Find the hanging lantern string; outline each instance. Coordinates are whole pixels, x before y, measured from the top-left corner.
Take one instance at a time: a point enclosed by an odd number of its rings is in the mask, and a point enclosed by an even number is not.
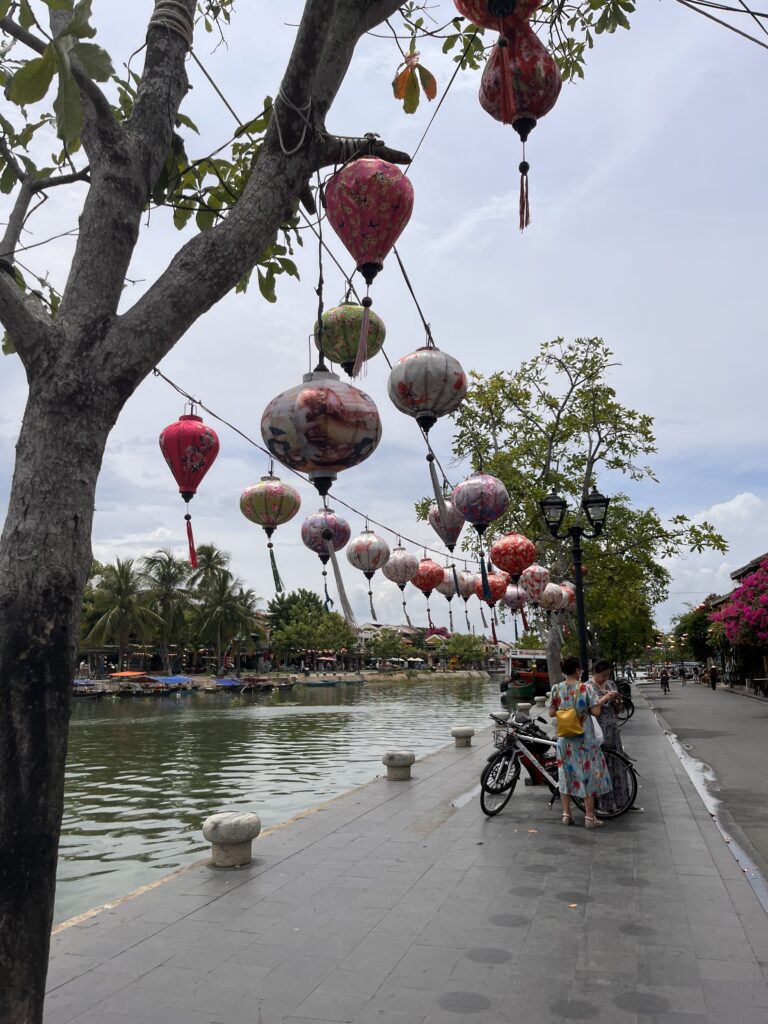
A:
[[[271,454],[268,450],[231,422],[217,413],[200,400],[194,397],[162,372],[159,368],[155,367],[152,372],[154,376],[160,378],[179,394],[196,405],[210,416],[231,430],[270,459]],[[429,547],[405,535],[400,531],[378,521],[366,513],[358,509],[334,494],[334,503],[341,505],[364,520],[396,537],[401,537],[408,543],[418,548],[423,547],[425,551],[440,557],[444,557],[444,551]],[[282,467],[305,483],[309,483],[308,477],[289,466]],[[468,559],[474,564],[480,564],[478,559]],[[465,565],[468,560],[464,559]]]

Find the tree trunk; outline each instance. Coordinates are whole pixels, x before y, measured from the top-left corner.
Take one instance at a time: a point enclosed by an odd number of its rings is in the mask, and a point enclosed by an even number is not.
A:
[[[550,686],[554,686],[562,680],[563,676],[560,666],[562,647],[562,639],[559,626],[560,618],[560,613],[550,613],[550,624],[546,642],[546,657]]]
[[[91,560],[91,533],[95,488],[105,443],[114,418],[106,414],[102,396],[90,394],[87,411],[81,394],[56,394],[47,382],[31,389],[17,448],[17,458],[8,511],[0,545],[0,751],[0,985],[0,1021],[15,1024],[40,1024],[53,910],[58,842],[62,812],[70,698],[83,593]]]

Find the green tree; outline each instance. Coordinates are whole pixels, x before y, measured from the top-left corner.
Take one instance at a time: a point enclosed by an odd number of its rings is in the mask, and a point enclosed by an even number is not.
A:
[[[267,604],[267,620],[272,630],[280,630],[292,621],[299,619],[303,620],[314,617],[319,618],[325,611],[325,606],[317,594],[302,587],[297,590],[287,593],[277,594]]]
[[[393,658],[405,658],[408,651],[400,635],[393,630],[381,630],[378,635],[371,638],[366,642],[366,649],[371,656],[384,660],[389,660]]]
[[[485,646],[482,638],[469,634],[454,633],[447,642],[446,649],[447,657],[457,657],[462,667],[479,667],[483,665],[486,657]]]
[[[147,640],[162,623],[160,617],[149,605],[150,600],[142,573],[137,568],[133,559],[122,560],[118,558],[115,563],[102,566],[94,592],[94,609],[100,615],[85,640],[98,646],[114,641],[118,647],[118,670],[122,671],[125,655],[128,649],[130,636],[135,635],[140,640]]]
[[[190,597],[187,587],[190,575],[189,563],[175,555],[168,549],[162,549],[144,557],[141,564],[147,587],[147,595],[160,620],[155,636],[163,661],[165,674],[172,673],[170,650],[174,645],[180,654],[186,634],[187,616],[190,606]]]
[[[260,624],[257,614],[258,599],[252,590],[244,589],[240,580],[236,579],[229,570],[221,570],[199,586],[195,598],[195,606],[191,616],[190,628],[195,636],[204,642],[213,644],[216,652],[217,672],[222,670],[225,645],[230,643],[235,636],[242,633],[249,637],[260,632]]]
[[[488,545],[498,535],[514,529],[536,541],[538,561],[549,566],[555,580],[571,576],[571,542],[554,540],[543,523],[538,502],[554,488],[577,510],[600,474],[621,474],[633,480],[656,479],[648,460],[657,450],[651,417],[622,405],[608,379],[615,362],[611,351],[601,338],[578,338],[570,343],[561,338],[542,344],[539,353],[515,370],[497,372],[488,377],[473,373],[467,399],[455,415],[456,429],[453,445],[456,456],[502,479],[510,495],[509,511],[490,527],[486,535]],[[589,566],[589,591],[587,615],[594,636],[604,639],[618,658],[638,650],[647,634],[653,606],[666,597],[670,575],[659,561],[685,550],[726,549],[725,540],[707,523],[694,523],[680,514],[665,523],[653,508],[634,509],[626,495],[613,494],[606,530],[599,539],[584,543],[585,560]],[[531,612],[545,637],[550,678],[560,679],[559,662],[563,645],[562,614]],[[427,515],[428,500],[418,507],[419,515]]]
[[[689,605],[688,610],[674,617],[672,625],[672,633],[677,647],[685,659],[691,659],[704,663],[714,654],[715,650],[723,646],[713,625],[711,617],[713,611],[711,602],[717,595],[710,594],[697,606]]]
[[[205,588],[216,576],[230,568],[231,558],[230,554],[219,549],[213,544],[205,543],[196,547],[197,567],[189,572],[189,584],[195,588]]]

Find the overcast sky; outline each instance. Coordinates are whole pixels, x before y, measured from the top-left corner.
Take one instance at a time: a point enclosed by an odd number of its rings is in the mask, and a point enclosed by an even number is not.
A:
[[[669,564],[674,577],[669,601],[659,609],[659,623],[712,591],[729,590],[729,571],[768,549],[768,493],[764,434],[766,321],[765,298],[768,54],[669,0],[641,4],[630,31],[600,38],[589,58],[586,81],[564,87],[557,105],[530,137],[532,226],[521,236],[516,227],[519,149],[516,134],[489,118],[477,104],[477,76],[458,77],[410,172],[416,193],[414,215],[398,246],[439,345],[471,369],[486,373],[514,367],[552,336],[602,335],[620,362],[612,378],[621,402],[653,415],[660,450],[654,462],[660,480],[626,487],[637,503],[654,505],[664,517],[680,512],[712,521],[730,542],[729,555],[691,555]],[[279,281],[277,306],[264,303],[255,285],[245,296],[231,295],[194,326],[161,366],[165,373],[257,440],[262,409],[275,394],[299,382],[308,365],[307,338],[314,321],[317,246],[307,232],[299,281]],[[159,431],[183,412],[179,398],[161,381],[152,377],[132,397],[109,441],[97,497],[93,553],[101,560],[140,555],[163,545],[184,552],[183,505],[156,443]],[[360,384],[379,404],[383,441],[367,463],[341,475],[333,493],[417,542],[440,547],[430,528],[414,520],[413,503],[430,488],[423,447],[414,424],[388,403],[386,363],[378,356]],[[295,0],[240,0],[225,49],[199,31],[195,51],[243,121],[260,112],[264,95],[275,95],[303,4]],[[234,570],[267,601],[273,593],[264,535],[238,511],[238,494],[267,471],[264,456],[217,423],[222,452],[192,504],[196,537],[232,552]],[[404,115],[390,92],[399,57],[390,40],[365,39],[328,120],[329,130],[352,135],[374,130],[392,146],[412,152],[434,108],[424,103],[413,117]],[[372,287],[375,308],[387,323],[387,351],[393,360],[423,344],[423,329],[393,259]],[[235,123],[194,63],[188,64],[192,89],[182,109],[201,127],[201,137],[187,139],[190,157],[203,156],[231,135]],[[319,561],[300,544],[299,522],[320,505],[313,488],[301,484],[302,510],[273,537],[281,573],[288,588],[320,586]],[[0,509],[6,505],[15,442],[25,399],[24,375],[16,357],[0,362]],[[128,7],[94,0],[94,21],[117,66],[141,45],[151,2],[136,0]],[[156,211],[136,251],[126,305],[162,270],[184,238]],[[24,240],[27,245],[76,226],[82,190],[56,190]],[[24,264],[62,284],[73,242],[63,239],[22,254]],[[400,591],[377,574],[373,587],[380,620],[400,622]],[[362,622],[368,618],[365,580],[341,559],[354,609]],[[444,90],[453,65],[427,45],[421,56]],[[326,261],[326,301],[331,304],[343,298],[343,276]],[[451,424],[440,422],[431,435],[439,456],[450,454]],[[409,606],[414,622],[426,622],[423,598],[410,587]],[[447,625],[446,603],[438,596],[432,600],[434,621]],[[346,268],[351,262],[329,230],[326,235]],[[436,7],[450,18],[454,5],[445,0]],[[365,523],[349,515],[354,536]]]

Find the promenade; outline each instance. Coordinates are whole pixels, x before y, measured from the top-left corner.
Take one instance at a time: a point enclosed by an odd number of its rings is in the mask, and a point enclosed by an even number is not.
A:
[[[471,750],[448,747],[416,764],[412,782],[377,780],[256,840],[252,866],[227,872],[196,865],[157,887],[54,935],[45,1024],[312,1024],[336,1021],[358,1024],[434,1024],[520,1021],[529,1024],[556,1024],[576,1020],[626,1024],[765,1024],[768,1016],[768,918],[705,809],[653,715],[643,700],[625,731],[626,748],[639,762],[643,814],[630,814],[594,832],[563,827],[545,789],[519,787],[506,809],[493,820],[483,817],[474,790],[490,746],[490,732],[476,737]]]

